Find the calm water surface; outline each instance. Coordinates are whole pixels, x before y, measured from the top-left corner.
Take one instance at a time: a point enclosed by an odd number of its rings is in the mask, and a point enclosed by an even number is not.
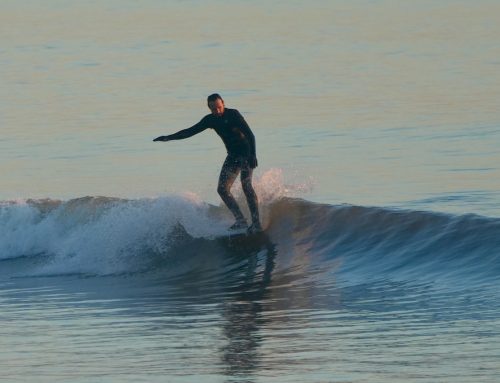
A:
[[[2,137],[0,143],[3,199],[45,197],[65,199],[88,195],[137,197],[193,191],[212,202],[219,201],[214,189],[224,150],[217,136],[208,132],[181,143],[151,144],[151,139],[192,125],[208,112],[204,97],[215,90],[223,94],[228,105],[242,111],[257,136],[261,175],[271,168],[283,169],[288,184],[312,184],[310,199],[323,202],[383,205],[419,204],[424,208],[499,215],[499,112],[500,90],[499,5],[494,1],[423,1],[400,4],[390,1],[345,3],[341,1],[285,2],[219,2],[209,5],[202,2],[116,1],[79,4],[57,1],[2,2],[2,46],[0,53],[2,77]]]

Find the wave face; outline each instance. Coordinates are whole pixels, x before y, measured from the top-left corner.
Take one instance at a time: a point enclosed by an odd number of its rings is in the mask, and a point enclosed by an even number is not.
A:
[[[271,226],[276,230],[281,230],[287,221],[293,227],[289,241],[293,242],[293,246],[302,246],[318,263],[336,260],[344,277],[352,281],[383,278],[420,280],[456,278],[460,280],[483,281],[488,278],[497,278],[500,273],[499,261],[500,257],[500,220],[473,215],[454,216],[440,213],[386,209],[373,207],[343,206],[334,206],[315,204],[306,201],[283,199],[272,206],[272,216],[277,224]]]
[[[231,221],[226,209],[207,204],[192,195],[149,199],[127,200],[102,197],[87,197],[68,201],[36,200],[3,203],[0,208],[0,261],[4,266],[1,272],[4,276],[60,275],[68,274],[105,275],[154,272],[173,277],[189,271],[205,263],[227,276],[241,257],[261,249],[225,245],[214,239],[224,233]],[[450,284],[483,283],[500,276],[500,219],[471,215],[455,216],[447,214],[342,205],[336,206],[313,203],[305,200],[289,198],[279,198],[262,206],[263,220],[273,251],[276,267],[291,270],[307,269],[308,275],[326,279],[332,275],[345,283],[358,283],[369,280],[442,280]]]

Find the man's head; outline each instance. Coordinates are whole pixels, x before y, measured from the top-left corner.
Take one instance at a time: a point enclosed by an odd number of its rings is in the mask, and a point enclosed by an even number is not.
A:
[[[224,102],[222,98],[219,94],[215,93],[210,95],[207,99],[208,107],[211,111],[212,115],[219,117],[223,115],[225,107]]]

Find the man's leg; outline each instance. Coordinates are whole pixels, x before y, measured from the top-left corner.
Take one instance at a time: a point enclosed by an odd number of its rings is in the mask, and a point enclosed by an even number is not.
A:
[[[229,157],[227,157],[222,167],[219,178],[217,191],[223,201],[235,217],[237,226],[246,226],[246,221],[239,207],[230,190],[240,170],[239,164]]]
[[[241,173],[241,178],[242,188],[246,197],[249,209],[251,214],[252,220],[252,228],[257,231],[261,230],[260,217],[259,218],[258,201],[257,196],[254,190],[252,185],[252,181],[253,169],[249,167],[247,163],[245,163],[242,168]]]

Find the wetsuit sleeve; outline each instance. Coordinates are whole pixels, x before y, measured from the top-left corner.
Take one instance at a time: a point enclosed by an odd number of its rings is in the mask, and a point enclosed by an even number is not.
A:
[[[208,128],[205,117],[200,122],[189,128],[181,130],[176,133],[167,136],[165,137],[169,140],[178,140],[188,138],[199,133],[200,133]]]
[[[244,119],[242,115],[237,111],[235,116],[243,133],[247,139],[249,143],[250,147],[250,155],[254,158],[256,159],[256,144],[254,135],[246,121]]]

